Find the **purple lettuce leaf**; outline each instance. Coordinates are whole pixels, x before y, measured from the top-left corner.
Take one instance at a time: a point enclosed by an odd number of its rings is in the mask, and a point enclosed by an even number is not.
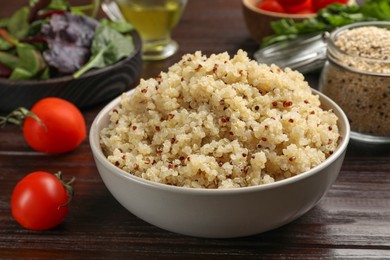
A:
[[[65,74],[70,74],[81,68],[88,60],[91,54],[90,50],[96,27],[99,25],[99,22],[89,17],[66,12],[63,14],[55,14],[51,17],[50,22],[42,26],[41,32],[41,36],[45,38],[49,48],[43,52],[43,56],[48,65]]]

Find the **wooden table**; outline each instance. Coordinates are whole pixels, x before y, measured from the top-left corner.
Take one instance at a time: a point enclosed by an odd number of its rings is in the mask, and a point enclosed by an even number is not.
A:
[[[25,143],[20,129],[15,126],[9,126],[0,129],[0,259],[121,259],[229,259],[233,258],[266,259],[390,259],[390,146],[367,145],[351,142],[339,177],[329,192],[314,209],[292,223],[272,231],[254,236],[234,239],[208,239],[189,237],[167,232],[142,221],[123,208],[112,196],[105,187],[97,172],[87,140],[73,152],[56,156],[46,155],[32,151]],[[226,51],[233,55],[241,47],[251,55],[258,48],[256,43],[250,39],[244,23],[240,1],[236,0],[189,0],[184,16],[173,35],[180,45],[180,52],[173,57],[161,62],[144,63],[142,77],[154,76],[178,60],[182,54],[199,50],[206,54],[217,53]],[[54,172],[61,170],[65,175],[77,177],[74,187],[76,193],[69,215],[61,225],[49,231],[31,231],[21,228],[13,219],[10,212],[10,198],[14,186],[25,174],[38,170]],[[0,4],[0,17],[7,16],[18,7],[27,3],[27,0],[15,0]],[[83,111],[89,129],[93,119],[104,104]],[[318,74],[311,74],[308,78],[313,87],[317,86]]]

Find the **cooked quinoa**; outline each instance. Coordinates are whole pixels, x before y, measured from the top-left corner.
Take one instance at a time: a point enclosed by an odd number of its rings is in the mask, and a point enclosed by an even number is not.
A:
[[[144,80],[132,91],[121,96],[120,104],[111,111],[109,125],[101,131],[101,146],[109,161],[130,174],[152,181],[171,185],[198,188],[223,188],[244,187],[270,183],[290,177],[306,171],[321,163],[336,149],[339,137],[336,115],[331,111],[322,110],[318,95],[313,95],[308,84],[299,72],[288,69],[283,70],[274,65],[269,66],[251,61],[245,52],[240,50],[232,59],[227,53],[217,54],[206,57],[200,52],[184,55],[180,61],[169,68],[168,72],[161,72],[158,77]]]

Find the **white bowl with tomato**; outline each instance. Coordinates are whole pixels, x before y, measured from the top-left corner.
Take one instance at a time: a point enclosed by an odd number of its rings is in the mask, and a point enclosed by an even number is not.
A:
[[[264,37],[271,35],[273,32],[271,24],[274,21],[286,18],[296,20],[294,21],[299,21],[310,18],[315,17],[318,11],[327,6],[334,3],[347,4],[351,4],[355,2],[350,0],[242,0],[243,13],[246,25],[252,37],[256,42],[261,43]]]

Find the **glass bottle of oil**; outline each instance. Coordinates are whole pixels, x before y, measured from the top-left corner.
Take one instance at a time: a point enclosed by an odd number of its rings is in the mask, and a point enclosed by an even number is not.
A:
[[[172,30],[177,24],[180,19],[187,1],[185,0],[116,0],[123,17],[129,22],[132,23],[140,34],[143,42],[143,51],[144,59],[159,59],[163,56],[171,56],[178,48],[177,43],[172,40],[170,36]]]

